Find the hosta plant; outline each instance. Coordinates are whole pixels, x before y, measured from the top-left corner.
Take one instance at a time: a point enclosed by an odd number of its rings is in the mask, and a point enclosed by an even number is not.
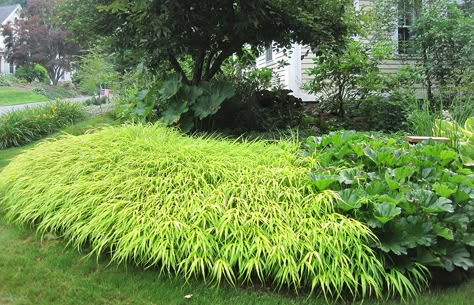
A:
[[[351,132],[338,132],[322,137],[312,137],[307,140],[307,151],[319,161],[311,176],[311,185],[320,191],[332,190],[338,193],[337,210],[347,216],[361,221],[370,227],[381,243],[372,243],[372,248],[384,257],[388,267],[394,266],[409,273],[419,264],[429,267],[436,267],[451,271],[457,268],[467,270],[473,266],[474,234],[474,174],[472,170],[464,168],[457,152],[444,144],[426,143],[411,146],[402,138],[392,138],[375,134]]]
[[[81,136],[67,136],[61,139],[44,142],[13,160],[0,174],[0,209],[9,221],[25,225],[35,225],[41,233],[56,232],[77,248],[88,245],[95,254],[108,253],[114,262],[132,262],[145,267],[154,266],[164,273],[177,274],[187,279],[197,277],[214,284],[224,280],[232,284],[247,282],[260,282],[321,293],[328,297],[382,295],[382,291],[404,295],[415,293],[418,286],[396,269],[387,270],[369,245],[378,243],[369,228],[358,221],[335,212],[335,206],[340,196],[334,191],[317,192],[308,186],[308,167],[314,163],[312,158],[297,158],[298,145],[283,141],[273,145],[260,141],[239,143],[206,137],[188,137],[167,128],[152,125],[116,127]]]
[[[474,117],[468,117],[463,126],[453,121],[443,120],[436,120],[434,124],[434,134],[441,136],[449,137],[453,146],[459,151],[461,158],[463,162],[466,166],[474,167]]]

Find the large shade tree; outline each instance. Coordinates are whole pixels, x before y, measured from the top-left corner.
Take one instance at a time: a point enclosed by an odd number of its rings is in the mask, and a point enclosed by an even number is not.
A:
[[[342,46],[342,37],[351,32],[346,16],[346,10],[352,6],[352,1],[348,0],[175,0],[104,0],[97,2],[90,0],[67,0],[70,9],[82,6],[89,11],[87,15],[79,14],[74,24],[81,25],[89,31],[102,31],[101,35],[111,36],[117,50],[121,52],[133,52],[142,58],[150,69],[156,69],[166,62],[180,75],[185,83],[195,85],[211,79],[218,73],[224,61],[234,54],[239,54],[246,45],[261,51],[272,41],[275,47],[283,48],[288,47],[293,43],[301,43],[310,45],[315,48],[322,44],[330,44],[336,47]],[[90,7],[86,2],[99,8],[94,14],[94,24],[104,18],[106,33],[102,28],[89,26],[84,20],[91,19]],[[186,56],[192,58],[193,64],[192,73],[185,73],[180,60]],[[75,29],[76,34],[84,36],[82,28],[77,25]]]
[[[44,66],[48,71],[49,76],[53,84],[57,84],[66,71],[71,71],[71,63],[73,56],[77,51],[77,45],[71,41],[72,34],[65,28],[59,24],[55,18],[55,7],[56,1],[52,0],[29,0],[26,8],[23,12],[22,18],[15,21],[14,23],[8,24],[3,27],[3,35],[5,38],[6,53],[8,60],[22,66],[27,66],[38,63]]]

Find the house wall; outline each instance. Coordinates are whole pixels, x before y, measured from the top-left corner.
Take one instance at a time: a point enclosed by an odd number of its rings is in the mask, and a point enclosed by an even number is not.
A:
[[[283,87],[283,88],[292,90],[294,95],[300,98],[304,101],[313,101],[317,98],[304,90],[302,88],[308,76],[303,73],[307,61],[301,61],[301,55],[305,53],[307,48],[298,44],[294,44],[286,53],[281,50],[272,50],[272,60],[267,62],[265,54],[258,57],[256,64],[257,68],[271,68],[275,73],[273,81]],[[287,63],[282,66],[281,62]]]

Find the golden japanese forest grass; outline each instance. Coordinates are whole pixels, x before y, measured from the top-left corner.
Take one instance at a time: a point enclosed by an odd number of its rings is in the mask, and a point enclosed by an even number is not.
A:
[[[222,279],[232,284],[256,281],[297,290],[306,289],[334,298],[350,295],[358,297],[398,294],[409,295],[416,293],[417,286],[396,270],[387,271],[368,245],[375,239],[369,229],[357,221],[335,213],[333,209],[335,194],[331,192],[318,193],[309,186],[307,174],[313,160],[297,157],[297,144],[285,141],[272,145],[263,141],[242,142],[206,137],[190,137],[159,126],[131,126],[109,127],[95,133],[46,141],[18,156],[0,174],[0,209],[8,221],[24,225],[33,225],[42,233],[54,232],[79,249],[87,247],[95,254],[109,254],[113,262],[131,262],[141,266],[158,268],[162,273],[179,275],[187,279],[195,277],[210,283],[219,283]]]

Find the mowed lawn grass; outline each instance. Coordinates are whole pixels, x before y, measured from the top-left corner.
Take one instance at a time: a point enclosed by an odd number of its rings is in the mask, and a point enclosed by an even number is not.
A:
[[[14,87],[0,87],[0,106],[5,106],[22,104],[48,101],[48,97],[35,93],[35,92],[22,89]]]
[[[283,292],[278,293],[268,288],[234,288],[226,286],[218,288],[209,286],[195,279],[187,283],[180,279],[170,278],[164,275],[160,276],[155,270],[144,270],[128,265],[117,266],[109,264],[107,257],[87,257],[87,248],[82,253],[67,246],[66,242],[51,234],[41,237],[36,235],[33,228],[21,228],[5,222],[0,215],[0,305],[22,305],[31,304],[46,305],[55,304],[62,305],[143,304],[173,304],[177,305],[192,304],[213,304],[238,305],[243,304],[268,305],[279,304],[283,305],[298,304],[326,304],[325,300],[301,296],[297,296]],[[474,280],[459,287],[424,293],[418,300],[410,300],[405,304],[422,305],[471,305],[474,298]],[[69,127],[65,131],[75,134],[81,134],[91,128],[111,124],[112,120],[106,116],[100,116]],[[0,151],[0,171],[15,156],[35,144]],[[389,302],[368,301],[363,304],[401,304],[397,299]],[[192,294],[191,298],[184,297]]]

